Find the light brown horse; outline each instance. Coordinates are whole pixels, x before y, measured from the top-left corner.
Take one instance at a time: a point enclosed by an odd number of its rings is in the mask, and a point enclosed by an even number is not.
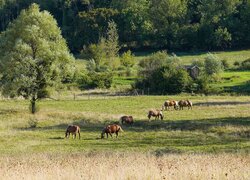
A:
[[[188,109],[192,109],[192,102],[189,100],[180,100],[178,103],[178,104],[180,108],[178,109],[183,110],[184,107],[188,107]]]
[[[176,111],[178,108],[178,102],[173,100],[169,101],[171,100],[166,100],[168,101],[165,101],[162,107],[162,110],[166,110],[164,109],[169,110],[171,109],[169,108],[173,106]]]
[[[80,140],[80,127],[76,125],[69,125],[66,130],[65,134],[65,138],[69,138],[71,132],[73,138],[76,138],[76,133],[78,133],[79,137]]]
[[[162,121],[163,119],[163,115],[162,110],[156,110],[158,109],[154,110],[149,110],[148,115],[149,121],[151,117],[151,116],[155,117],[155,121],[157,118],[158,120],[160,116]]]
[[[118,137],[118,133],[119,131],[123,132],[122,128],[120,128],[122,127],[116,124],[111,124],[113,125],[107,125],[103,130],[101,134],[101,138],[104,138],[104,133],[105,135],[106,133],[107,139],[109,134],[112,138],[112,134],[115,133],[116,135],[116,139]]]
[[[120,119],[122,124],[126,123],[127,124],[133,124],[134,123],[133,118],[132,116],[122,116]]]

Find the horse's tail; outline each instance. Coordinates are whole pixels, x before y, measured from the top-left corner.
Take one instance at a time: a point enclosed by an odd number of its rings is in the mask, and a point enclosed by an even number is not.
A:
[[[121,125],[119,129],[121,132],[125,132],[124,131],[121,127]]]
[[[78,128],[78,132],[79,138],[80,140],[80,128]]]

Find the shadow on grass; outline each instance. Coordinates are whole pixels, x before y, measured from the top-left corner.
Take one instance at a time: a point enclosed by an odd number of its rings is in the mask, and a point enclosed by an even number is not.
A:
[[[121,125],[124,130],[124,131],[139,132],[147,131],[166,130],[173,131],[177,130],[184,131],[195,131],[197,130],[207,132],[210,128],[215,127],[232,126],[243,126],[247,127],[250,126],[250,117],[228,117],[226,118],[205,119],[195,120],[179,120],[175,121],[163,120],[150,120],[152,121],[145,120],[141,120],[135,121],[133,125]],[[89,121],[85,119],[80,119],[82,120],[76,120],[71,123],[72,124],[80,126],[81,130],[81,132],[96,132],[101,133],[101,132],[106,125],[111,124],[120,124],[116,121],[112,121],[100,122]],[[52,125],[54,126],[39,127],[32,130],[56,130],[54,129],[65,131],[67,127],[70,124],[63,123],[62,124]]]
[[[6,115],[11,114],[11,115],[19,113],[19,111],[11,109],[0,109],[0,115]]]
[[[246,102],[234,101],[227,101],[223,102],[208,102],[194,103],[194,106],[217,106],[232,105],[250,105],[250,102]]]
[[[150,121],[150,122],[146,120],[144,121],[136,121],[133,125],[133,126],[129,128],[132,131],[138,131],[155,130],[160,129],[171,130],[192,131],[199,130],[203,131],[207,131],[209,128],[214,127],[231,125],[238,126],[250,126],[250,117],[238,117],[232,118],[234,117],[230,117],[226,118],[207,119],[193,120],[186,120],[168,121],[154,120]]]

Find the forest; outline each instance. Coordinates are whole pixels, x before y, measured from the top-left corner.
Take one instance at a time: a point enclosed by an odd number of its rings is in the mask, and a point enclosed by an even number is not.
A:
[[[92,44],[97,44],[106,34],[108,22],[112,21],[116,22],[119,38],[120,51],[125,51],[129,49],[135,51],[155,50],[166,49],[173,51],[198,51],[225,50],[250,48],[250,0],[122,0],[52,0],[0,0],[0,31],[4,31],[9,23],[16,19],[22,9],[26,9],[33,3],[39,4],[41,10],[46,10],[50,12],[57,21],[62,33],[68,44],[70,51],[74,54],[80,54],[84,49]]]

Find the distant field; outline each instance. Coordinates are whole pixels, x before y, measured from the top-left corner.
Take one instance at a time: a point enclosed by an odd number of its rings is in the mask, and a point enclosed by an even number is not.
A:
[[[247,86],[247,82],[249,84],[250,82],[250,71],[231,71],[229,72],[223,72],[221,75],[221,80],[218,82],[211,85],[213,86],[223,88],[227,91],[237,92],[241,92],[243,93],[247,91],[248,92],[250,92],[249,85]]]
[[[250,50],[240,50],[236,51],[228,51],[210,52],[217,55],[221,60],[225,59],[228,60],[229,64],[232,65],[236,61],[240,62],[250,58]],[[180,57],[184,65],[185,64],[191,64],[193,60],[199,60],[204,59],[204,58],[208,52],[197,52],[193,53],[177,52],[172,52],[174,53],[179,57]],[[138,52],[140,53],[136,53],[138,60],[142,59],[146,57],[151,54],[152,54],[152,52],[148,53],[144,52]],[[169,53],[170,55],[173,53]]]
[[[40,112],[33,116],[28,113],[28,102],[20,100],[18,101],[0,101],[0,154],[7,154],[46,153],[86,152],[95,151],[126,151],[149,152],[154,154],[177,153],[217,153],[222,152],[245,153],[249,153],[250,149],[250,96],[244,96],[233,97],[225,96],[204,97],[194,96],[188,97],[186,96],[141,96],[137,97],[122,97],[72,101],[39,101]],[[147,121],[147,111],[152,108],[160,108],[165,99],[174,99],[178,100],[187,98],[191,99],[194,104],[193,110],[173,111],[164,111],[165,116],[163,121]],[[119,138],[100,139],[100,134],[104,126],[110,123],[119,121],[119,117],[126,114],[133,115],[136,123],[132,126],[123,126],[124,131]],[[64,139],[64,134],[67,124],[77,124],[81,126],[82,136],[81,140]],[[38,121],[37,128],[30,128],[29,121],[37,118]]]

